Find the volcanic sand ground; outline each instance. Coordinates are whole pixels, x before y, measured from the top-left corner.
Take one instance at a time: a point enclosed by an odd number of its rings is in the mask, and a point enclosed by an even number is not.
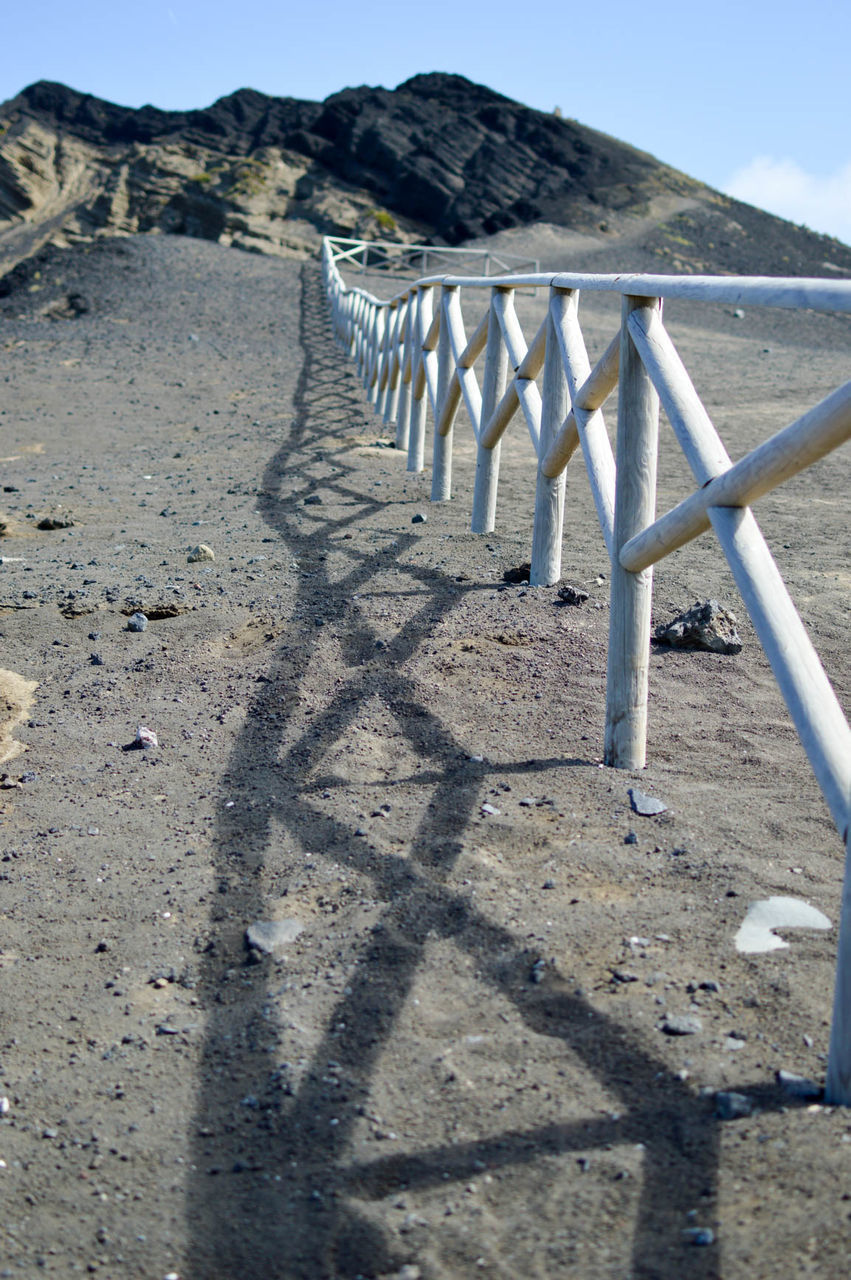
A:
[[[655,619],[714,594],[738,611],[745,648],[740,656],[652,652],[649,766],[640,776],[601,767],[607,626],[607,561],[578,459],[570,468],[563,579],[591,593],[584,607],[559,606],[556,588],[503,587],[502,572],[529,558],[534,461],[521,423],[508,433],[495,534],[468,533],[473,454],[459,422],[454,501],[430,506],[428,474],[407,474],[327,331],[316,267],[244,255],[201,242],[152,236],[57,253],[0,304],[3,356],[2,667],[38,687],[14,735],[28,750],[5,766],[13,786],[1,791],[0,1092],[10,1104],[0,1123],[0,1274],[188,1279],[403,1277],[761,1278],[846,1276],[851,1232],[851,1114],[789,1099],[774,1082],[778,1068],[824,1079],[836,931],[790,931],[788,950],[741,956],[732,942],[751,900],[791,893],[838,920],[843,850],[719,552],[707,536],[657,569]],[[672,333],[734,458],[847,377],[848,320],[669,308]],[[844,705],[849,705],[847,448],[761,502],[757,513]],[[243,935],[253,921],[295,919],[304,930],[273,959],[249,954]],[[690,487],[665,427],[659,509]],[[616,308],[588,307],[586,335],[595,355],[617,326]],[[719,1121],[713,1093],[726,1088],[751,1096],[751,1116]],[[635,783],[669,804],[655,819],[631,814],[626,789]],[[574,263],[565,240],[564,266],[636,266],[586,242]],[[695,1012],[703,1030],[680,1038],[660,1031],[665,1015]],[[126,750],[141,723],[159,735],[156,751]],[[143,634],[125,629],[135,607],[152,619]],[[186,563],[195,543],[212,547],[214,562]],[[712,1244],[688,1243],[691,1227],[712,1228]],[[75,523],[39,531],[43,516]]]

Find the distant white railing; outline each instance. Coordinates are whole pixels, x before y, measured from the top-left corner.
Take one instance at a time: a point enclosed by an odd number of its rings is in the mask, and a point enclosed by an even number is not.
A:
[[[328,239],[336,264],[343,264],[350,270],[378,272],[391,278],[395,275],[414,275],[422,277],[452,268],[456,272],[467,267],[479,269],[479,274],[489,277],[499,274],[538,271],[539,263],[536,259],[505,253],[498,253],[490,249],[482,250],[381,241],[364,241],[335,237]]]
[[[426,276],[386,301],[344,283],[337,263],[354,260],[353,241],[324,240],[322,266],[336,339],[358,364],[369,398],[388,425],[395,423],[397,448],[406,449],[408,471],[423,469],[427,407],[435,421],[431,500],[450,498],[453,426],[463,398],[478,445],[471,530],[484,533],[494,529],[501,438],[513,417],[521,410],[538,457],[530,583],[551,584],[560,579],[565,466],[580,447],[612,568],[604,759],[611,766],[639,770],[645,763],[653,563],[713,527],[847,851],[826,1098],[851,1105],[851,729],[748,504],[851,438],[851,380],[733,465],[661,320],[662,298],[851,313],[851,280],[515,273],[496,277]],[[660,401],[699,488],[660,519],[655,519],[658,420]],[[606,350],[592,369],[578,320],[578,301],[581,290],[621,294],[621,325]],[[517,288],[547,289],[541,322],[531,343],[526,342],[513,305]],[[468,339],[461,313],[461,290],[468,297],[485,289],[483,316]],[[616,457],[604,424],[602,406],[619,383]],[[473,365],[485,353],[481,387]]]

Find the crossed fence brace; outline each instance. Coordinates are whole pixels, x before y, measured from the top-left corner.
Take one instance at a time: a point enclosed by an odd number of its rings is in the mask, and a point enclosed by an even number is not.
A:
[[[435,424],[431,500],[449,500],[454,422],[463,399],[477,441],[477,455],[471,527],[482,534],[495,528],[501,437],[519,409],[525,419],[538,461],[530,581],[549,585],[560,578],[566,465],[580,447],[612,570],[604,759],[610,766],[639,770],[645,763],[653,564],[711,527],[716,534],[844,844],[846,856],[826,1094],[828,1102],[851,1103],[851,729],[749,506],[752,502],[851,438],[851,380],[733,465],[662,322],[662,300],[672,298],[727,304],[851,312],[851,281],[730,277],[552,274],[420,278],[387,302],[346,286],[335,263],[351,253],[352,242],[323,241],[323,272],[336,340],[356,359],[369,398],[388,424],[396,423],[396,447],[407,450],[408,471],[423,470],[428,406]],[[699,488],[658,520],[655,516],[659,408],[661,403]],[[578,320],[580,291],[603,291],[622,295],[622,317],[618,333],[592,369]],[[548,288],[547,312],[528,346],[513,306],[517,288]],[[490,290],[489,306],[469,340],[461,314],[461,290]],[[618,385],[616,451],[613,455],[601,408]],[[473,366],[485,352],[481,388]]]

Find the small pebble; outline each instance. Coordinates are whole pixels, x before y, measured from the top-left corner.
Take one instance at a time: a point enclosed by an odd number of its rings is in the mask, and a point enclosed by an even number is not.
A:
[[[791,1097],[802,1100],[812,1100],[821,1098],[823,1091],[821,1086],[812,1080],[781,1069],[776,1072],[776,1080],[786,1094]]]
[[[312,494],[304,499],[304,505],[321,505],[323,500],[319,494]]]
[[[685,1229],[683,1234],[687,1242],[695,1246],[708,1246],[713,1244],[715,1239],[714,1233],[711,1228],[692,1227]]]
[[[417,513],[412,517],[411,524],[421,524],[427,522],[427,518],[426,514],[422,513]]]
[[[137,729],[134,744],[137,748],[146,749],[152,749],[158,747],[158,740],[156,734],[148,728],[140,725]]]
[[[144,632],[148,625],[148,618],[143,612],[137,611],[128,618],[126,630],[133,632]]]
[[[187,563],[194,563],[215,560],[215,555],[212,549],[206,544],[199,544],[189,550],[187,557]]]
[[[297,920],[293,918],[289,918],[279,921],[257,921],[246,930],[245,938],[247,946],[258,950],[266,954],[273,954],[281,947],[292,942],[303,932],[304,926]]]
[[[720,1091],[715,1094],[715,1115],[722,1120],[731,1120],[750,1115],[753,1110],[753,1102],[748,1096],[734,1091]]]
[[[589,596],[589,592],[570,586],[566,586],[558,589],[558,596],[561,601],[568,605],[578,606],[588,600]]]
[[[633,811],[642,816],[652,816],[667,811],[667,805],[657,797],[650,796],[635,788],[629,788],[628,793]]]
[[[667,1015],[660,1029],[666,1034],[672,1036],[682,1036],[696,1034],[702,1030],[702,1022],[698,1016],[690,1014],[682,1015]]]

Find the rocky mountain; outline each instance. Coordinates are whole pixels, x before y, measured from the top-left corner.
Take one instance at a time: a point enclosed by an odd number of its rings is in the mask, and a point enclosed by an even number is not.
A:
[[[392,91],[381,88],[348,88],[320,103],[272,97],[244,88],[202,110],[179,112],[122,107],[53,83],[38,82],[0,106],[0,272],[47,243],[68,244],[103,236],[148,232],[187,234],[262,253],[308,256],[325,233],[455,243],[540,221],[606,235],[634,217],[653,215],[657,234],[651,252],[665,268],[780,273],[851,272],[851,249],[727,198],[640,151],[561,115],[532,110],[457,75],[416,75]]]

